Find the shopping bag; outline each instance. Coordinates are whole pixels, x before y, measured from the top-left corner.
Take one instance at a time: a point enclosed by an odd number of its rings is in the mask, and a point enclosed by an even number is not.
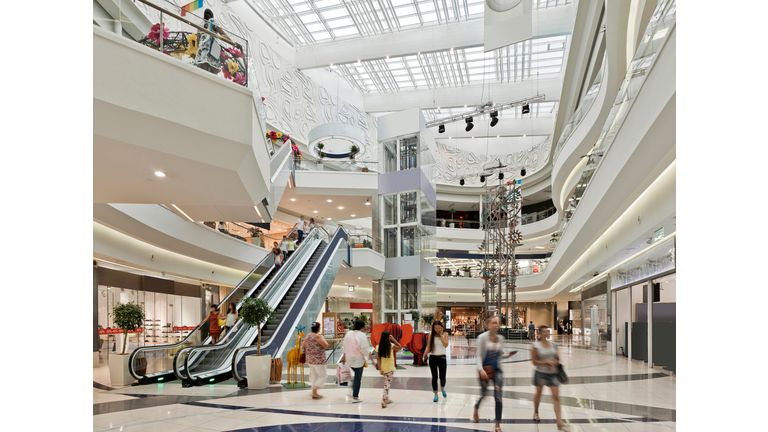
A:
[[[336,384],[342,386],[347,386],[347,385],[351,378],[351,372],[349,367],[345,364],[339,364],[337,367]]]

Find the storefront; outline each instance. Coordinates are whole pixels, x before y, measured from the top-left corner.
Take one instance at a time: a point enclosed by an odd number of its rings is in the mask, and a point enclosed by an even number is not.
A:
[[[616,336],[612,342],[615,355],[621,355],[636,360],[641,360],[653,366],[662,366],[669,371],[675,371],[676,351],[676,268],[675,260],[676,238],[671,236],[646,252],[611,271],[611,293]]]

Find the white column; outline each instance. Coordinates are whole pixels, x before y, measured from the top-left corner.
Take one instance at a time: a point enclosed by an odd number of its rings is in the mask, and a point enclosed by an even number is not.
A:
[[[628,309],[629,314],[627,334],[628,346],[627,348],[628,352],[628,357],[631,363],[632,359],[632,345],[633,347],[632,338],[632,332],[633,322],[632,307],[633,303],[632,296],[633,288],[631,285],[628,289],[629,294]]]
[[[648,358],[648,368],[653,368],[653,357],[652,344],[653,336],[652,338],[653,328],[653,304],[654,296],[653,283],[653,279],[649,279],[647,282],[647,306],[648,326],[647,324],[648,332],[647,348]]]

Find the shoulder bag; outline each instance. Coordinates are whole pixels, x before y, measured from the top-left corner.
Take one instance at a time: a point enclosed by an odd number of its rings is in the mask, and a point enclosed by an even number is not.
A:
[[[564,369],[561,363],[560,364],[559,352],[557,351],[558,366],[556,374],[558,379],[561,384],[566,384],[568,381],[568,377],[564,370]],[[555,349],[557,350],[558,349],[557,345],[555,345]]]

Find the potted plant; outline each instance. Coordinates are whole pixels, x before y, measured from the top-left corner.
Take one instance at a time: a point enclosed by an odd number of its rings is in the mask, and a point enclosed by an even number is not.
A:
[[[414,324],[414,331],[418,330],[417,329],[418,323],[420,323],[420,321],[421,313],[415,310],[411,310],[407,313],[412,315],[412,320]]]
[[[455,223],[453,221],[454,214],[456,210],[454,209],[456,208],[452,208],[448,210],[451,216],[451,221],[449,225],[450,228],[454,228],[455,227]]]
[[[317,163],[318,167],[319,170],[323,170],[323,160],[326,156],[327,155],[323,152],[324,146],[322,142],[317,144],[317,151],[319,158],[319,159]]]
[[[427,331],[431,331],[431,327],[434,320],[434,314],[427,314],[422,317],[424,323],[427,328]]]
[[[359,153],[359,148],[358,146],[353,144],[350,148],[349,159],[353,161],[355,160],[355,156]]]
[[[269,387],[271,367],[271,356],[267,355],[261,355],[260,350],[261,342],[262,326],[271,322],[277,312],[270,307],[267,301],[263,298],[248,298],[243,303],[239,312],[244,324],[250,326],[256,326],[259,328],[257,340],[257,355],[246,356],[246,369],[248,385],[248,389],[263,389]]]
[[[145,314],[142,306],[134,302],[124,303],[119,302],[114,306],[112,314],[114,326],[123,332],[122,338],[123,340],[121,353],[110,357],[109,364],[111,384],[116,385],[131,385],[134,381],[129,369],[130,354],[126,353],[126,349],[129,332],[135,331],[142,326],[145,319]]]
[[[465,277],[471,277],[471,270],[469,266],[467,265],[466,265],[462,268]]]

